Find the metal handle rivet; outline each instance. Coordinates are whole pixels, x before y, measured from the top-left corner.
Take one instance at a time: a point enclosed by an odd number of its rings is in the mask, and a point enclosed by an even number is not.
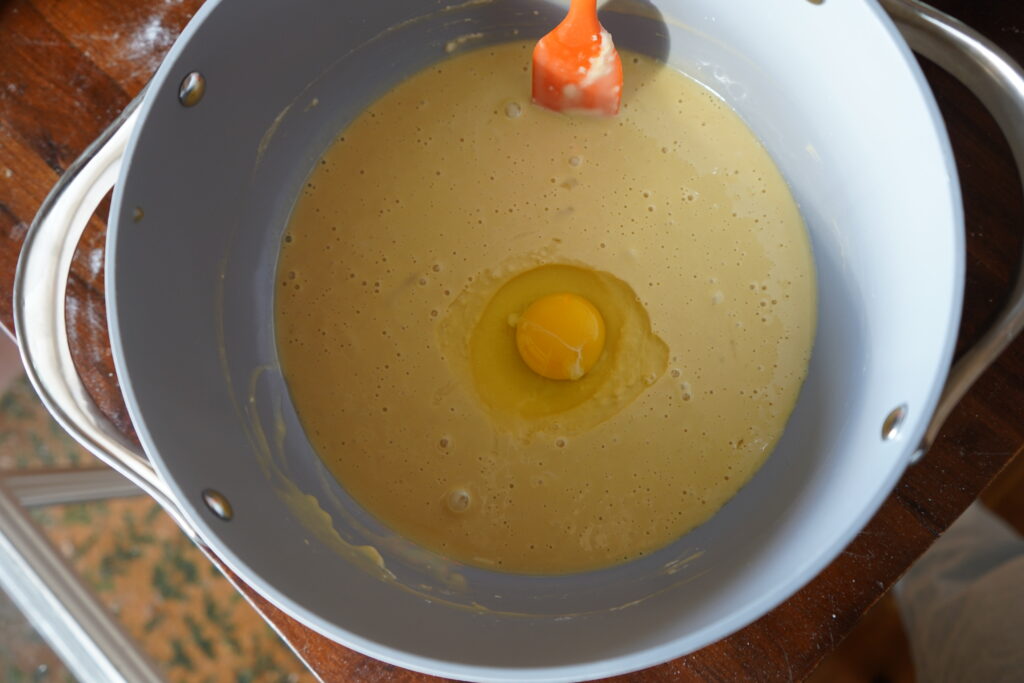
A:
[[[132,219],[133,217],[133,222],[137,223],[141,221],[144,217],[144,212],[142,208],[137,206],[133,210]]]
[[[185,76],[180,85],[179,89],[178,98],[181,104],[186,107],[192,107],[198,104],[202,99],[205,93],[206,87],[206,82],[204,77],[199,72],[193,71]]]
[[[898,434],[908,411],[906,404],[902,404],[890,412],[887,416],[882,426],[881,435],[883,439],[887,441],[895,438]]]
[[[233,510],[231,504],[224,495],[217,491],[212,489],[207,489],[202,492],[202,497],[203,501],[213,514],[225,521],[230,521],[233,517]]]

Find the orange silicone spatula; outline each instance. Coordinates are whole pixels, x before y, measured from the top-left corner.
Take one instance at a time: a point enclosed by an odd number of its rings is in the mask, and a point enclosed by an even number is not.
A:
[[[557,27],[538,42],[533,52],[533,80],[532,95],[534,102],[555,111],[587,113],[601,115],[614,115],[618,113],[621,98],[622,78],[621,62],[610,35],[598,21],[596,0],[572,0],[566,17]]]

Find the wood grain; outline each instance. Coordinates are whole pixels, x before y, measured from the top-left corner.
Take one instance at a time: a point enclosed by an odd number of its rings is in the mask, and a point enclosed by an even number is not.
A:
[[[615,679],[621,681],[736,680],[791,680],[804,678],[942,531],[946,529],[1024,444],[1024,343],[1018,341],[1005,353],[955,410],[931,452],[908,472],[868,526],[830,566],[795,596],[754,624],[708,648],[653,669]],[[142,87],[200,2],[195,0],[0,0],[0,231],[0,321],[11,330],[11,293],[17,256],[31,218],[57,178]],[[1024,203],[1010,153],[991,118],[962,86],[927,63],[924,68],[947,122],[957,158],[965,203],[968,256],[966,303],[958,348],[966,348],[991,322],[1018,271]],[[96,218],[83,236],[73,265],[66,312],[76,364],[97,404],[122,430],[132,433],[110,357],[103,295],[104,222]],[[360,680],[413,681],[428,678],[374,661],[326,640],[283,614],[228,572],[230,578],[315,672],[327,681]],[[1024,61],[1024,3],[993,0],[938,0],[934,3],[993,39],[1018,60]]]

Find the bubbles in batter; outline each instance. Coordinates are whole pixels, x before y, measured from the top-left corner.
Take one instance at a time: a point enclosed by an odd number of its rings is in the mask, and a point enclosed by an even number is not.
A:
[[[464,52],[402,82],[356,118],[317,163],[293,210],[278,264],[276,306],[279,359],[302,424],[324,463],[358,502],[398,533],[446,556],[492,570],[557,574],[605,567],[654,552],[705,521],[749,480],[779,439],[806,372],[814,330],[814,276],[810,250],[799,213],[777,168],[747,128],[714,94],[663,65],[641,57],[625,59],[624,109],[618,118],[601,120],[563,116],[529,104],[529,42]],[[517,323],[532,303],[562,293],[587,300],[604,320],[605,340],[595,362],[576,379],[551,379],[530,369],[517,347]]]
[[[450,511],[457,514],[465,513],[470,507],[472,500],[470,493],[466,490],[461,488],[456,488],[449,491],[445,499],[445,503]]]

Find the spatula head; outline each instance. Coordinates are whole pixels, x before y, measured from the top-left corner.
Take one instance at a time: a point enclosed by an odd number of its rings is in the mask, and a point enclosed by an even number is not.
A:
[[[601,27],[595,16],[592,22],[578,21],[570,14],[567,19],[538,42],[533,53],[532,98],[537,104],[556,111],[611,116],[617,114],[620,108],[622,84],[622,65],[610,34]]]

